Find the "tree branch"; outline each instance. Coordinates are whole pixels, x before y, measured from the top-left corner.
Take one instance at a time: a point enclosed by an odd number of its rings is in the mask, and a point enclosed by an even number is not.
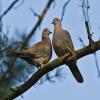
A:
[[[37,22],[33,28],[30,33],[23,41],[22,45],[21,50],[26,47],[27,44],[30,39],[35,32],[38,27],[39,25],[40,27],[41,22],[42,24],[43,19],[50,7],[54,0],[49,0],[47,4],[41,14]],[[15,59],[11,60],[11,62],[9,62],[9,66],[7,67],[13,68],[13,66],[17,58],[13,58]]]
[[[38,25],[39,27],[42,22],[44,18],[44,17],[49,9],[54,0],[49,0],[47,4],[41,14],[36,24],[33,28],[30,33],[25,39],[22,46],[22,49],[26,46],[29,40],[35,32],[38,27]]]
[[[68,0],[68,2],[67,0],[63,6],[61,18],[61,22],[62,21],[64,16],[67,5],[69,4],[71,0]]]
[[[90,32],[89,25],[87,21],[85,21],[85,24],[87,32],[89,42],[90,46],[93,41],[92,38],[92,34]]]
[[[1,14],[0,19],[0,20],[10,11],[19,0],[14,0],[16,1],[13,1],[7,9]]]
[[[66,61],[67,63],[72,60],[74,59],[72,57],[68,57],[68,55],[64,55],[64,56],[58,58],[54,60],[49,63],[48,63],[45,65],[34,74],[32,76],[29,80],[19,87],[18,87],[14,89],[13,90],[11,94],[1,100],[9,100],[10,99],[11,100],[17,97],[26,91],[30,88],[37,82],[38,82],[39,79],[44,75],[53,70],[61,65],[63,65]],[[99,50],[100,50],[100,41],[97,41],[93,43],[94,47],[94,51],[93,49],[91,49],[90,45],[87,46],[83,48],[76,51],[76,58],[77,60],[83,57],[93,53]]]

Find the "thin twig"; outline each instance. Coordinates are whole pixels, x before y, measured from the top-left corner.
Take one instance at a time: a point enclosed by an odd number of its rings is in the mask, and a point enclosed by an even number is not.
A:
[[[67,1],[66,2],[63,7],[62,11],[61,20],[62,22],[65,12],[67,6],[71,0],[69,0]]]
[[[24,40],[22,47],[22,49],[26,46],[29,40],[35,32],[37,29],[39,25],[40,27],[40,25],[42,22],[46,14],[54,0],[49,0],[47,4],[41,14],[39,19],[38,20],[36,24],[33,28],[30,33]]]
[[[85,44],[81,37],[79,37],[79,41],[80,41],[83,47],[85,47]]]
[[[40,15],[37,13],[31,8],[29,8],[30,10],[33,14],[35,16],[39,18],[40,18]]]
[[[13,8],[15,9],[19,8],[24,2],[24,0],[22,0],[20,4]]]
[[[1,49],[0,48],[0,53],[5,52],[6,51],[14,45],[19,44],[21,45],[23,43],[20,41],[18,42],[14,42],[6,47],[5,47]]]
[[[94,53],[94,55],[96,66],[98,74],[98,77],[100,77],[100,72],[98,62],[96,53]]]
[[[89,25],[87,21],[85,21],[85,24],[88,36],[89,42],[90,43],[94,42],[93,41],[92,38],[92,34],[90,32]]]
[[[94,56],[95,62],[98,74],[98,77],[100,77],[100,72],[98,62],[96,52],[92,54],[94,54]],[[85,44],[83,40],[79,37],[79,39],[83,47],[85,47]]]
[[[14,0],[16,1],[13,1],[7,9],[1,14],[0,19],[1,19],[10,11],[19,0]]]

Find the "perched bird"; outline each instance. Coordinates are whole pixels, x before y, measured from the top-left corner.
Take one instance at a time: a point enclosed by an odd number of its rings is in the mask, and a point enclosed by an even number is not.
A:
[[[7,56],[12,57],[18,57],[22,59],[27,61],[27,62],[36,66],[37,66],[37,68],[41,67],[45,64],[48,63],[51,58],[52,54],[52,50],[51,41],[49,37],[49,34],[52,33],[48,28],[45,28],[42,33],[42,40],[39,42],[35,44],[30,47],[26,47],[28,48],[21,50],[23,51],[17,52],[11,50],[7,52]]]
[[[54,24],[54,31],[53,38],[52,42],[54,50],[57,55],[58,56],[62,56],[66,54],[67,54],[74,57],[74,59],[76,55],[75,54],[73,43],[69,32],[65,30],[62,29],[62,27],[61,22],[59,18],[54,18],[52,24]],[[74,60],[68,63],[65,64],[68,66],[74,77],[79,83],[82,83],[83,82],[83,78],[76,64],[76,60]]]

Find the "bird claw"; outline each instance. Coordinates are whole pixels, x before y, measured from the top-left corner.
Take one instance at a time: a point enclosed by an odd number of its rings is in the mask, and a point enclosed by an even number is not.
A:
[[[73,52],[70,48],[70,52],[67,54],[71,57],[68,59],[72,59],[76,61],[76,55],[74,50]]]
[[[38,69],[38,70],[42,68],[44,65],[45,64],[39,64],[41,65],[37,67]]]
[[[76,59],[76,55],[74,51],[73,50],[72,55],[71,57],[75,59]]]
[[[68,54],[65,54],[65,56],[70,56],[70,53],[66,53]]]

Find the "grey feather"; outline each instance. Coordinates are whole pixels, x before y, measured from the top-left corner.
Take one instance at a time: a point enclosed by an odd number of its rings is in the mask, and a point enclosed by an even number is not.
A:
[[[75,53],[73,43],[69,32],[65,30],[62,29],[61,23],[60,19],[56,18],[55,17],[53,21],[54,27],[54,32],[52,42],[54,50],[57,55],[58,56],[62,56],[66,54],[70,54],[70,55],[75,57]],[[80,83],[84,82],[83,81],[83,78],[76,64],[76,60],[72,61],[70,63],[66,63],[67,67],[68,66],[72,73],[75,79]]]
[[[45,64],[48,63],[51,58],[52,54],[52,50],[51,41],[49,37],[50,32],[51,33],[49,29],[47,28],[45,28],[42,33],[42,40],[39,42],[29,47],[26,47],[28,48],[21,50],[23,51],[17,52],[12,52],[8,51],[7,56],[12,57],[18,57],[22,59],[27,61],[29,63],[38,66],[36,67],[41,67]]]

